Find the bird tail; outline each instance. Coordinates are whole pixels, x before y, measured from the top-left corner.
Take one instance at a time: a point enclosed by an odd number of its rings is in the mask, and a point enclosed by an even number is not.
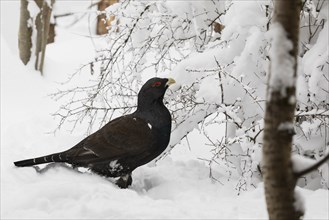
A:
[[[60,152],[62,153],[57,153],[36,158],[28,159],[14,162],[15,166],[20,167],[32,166],[34,165],[47,163],[56,162],[68,162],[67,155],[63,153],[65,152]]]

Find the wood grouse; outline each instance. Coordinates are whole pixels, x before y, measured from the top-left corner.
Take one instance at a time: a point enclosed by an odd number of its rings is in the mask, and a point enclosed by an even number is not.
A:
[[[164,94],[169,86],[176,81],[170,78],[150,78],[142,87],[138,94],[138,102],[137,109],[134,113],[117,118],[109,122],[99,130],[87,137],[70,149],[65,151],[36,158],[14,162],[15,165],[19,167],[31,166],[44,163],[59,162],[69,163],[74,167],[83,167],[88,168],[93,172],[106,177],[120,177],[115,183],[121,188],[127,188],[132,182],[131,174],[134,169],[151,161],[162,153],[166,148],[169,142],[171,130],[171,114],[163,103]]]

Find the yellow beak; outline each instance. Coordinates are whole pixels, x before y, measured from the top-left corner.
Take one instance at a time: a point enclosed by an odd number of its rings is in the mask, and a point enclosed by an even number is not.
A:
[[[168,78],[168,80],[166,84],[167,85],[169,86],[177,82],[173,79],[172,78]]]

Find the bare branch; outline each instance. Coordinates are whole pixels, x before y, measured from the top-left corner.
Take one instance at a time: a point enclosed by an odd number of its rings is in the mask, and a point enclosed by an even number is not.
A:
[[[315,170],[319,167],[325,162],[329,159],[329,154],[328,154],[322,158],[313,165],[299,172],[295,172],[294,175],[296,179],[297,179]]]

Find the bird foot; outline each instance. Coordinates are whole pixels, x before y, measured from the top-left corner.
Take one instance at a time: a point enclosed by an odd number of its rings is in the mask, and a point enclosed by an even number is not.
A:
[[[123,189],[128,188],[128,185],[129,187],[132,183],[132,179],[131,174],[127,174],[127,175],[122,176],[116,181],[116,185]]]

